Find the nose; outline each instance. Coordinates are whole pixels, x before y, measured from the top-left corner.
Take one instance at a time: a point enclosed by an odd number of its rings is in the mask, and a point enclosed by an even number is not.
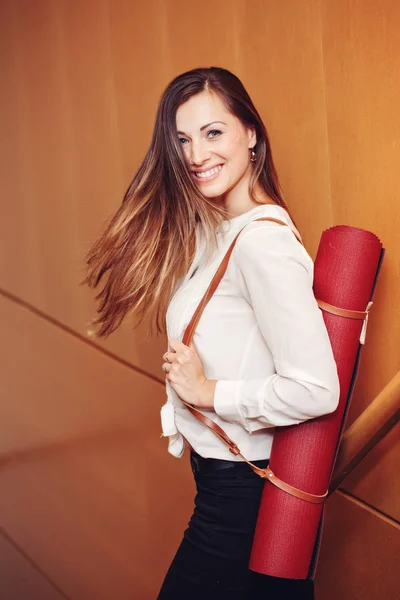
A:
[[[191,147],[189,151],[189,159],[191,163],[195,165],[200,166],[210,158],[211,153],[202,142],[201,140],[199,141],[192,140]]]

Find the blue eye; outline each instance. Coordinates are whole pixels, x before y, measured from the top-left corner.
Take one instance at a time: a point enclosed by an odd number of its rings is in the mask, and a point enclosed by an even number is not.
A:
[[[183,143],[189,141],[184,138],[179,138],[180,143],[183,145],[185,144]]]
[[[223,133],[219,130],[215,129],[214,130],[210,130],[207,135],[208,136],[210,134],[217,134],[215,135],[210,136],[213,138],[217,137],[221,134]]]

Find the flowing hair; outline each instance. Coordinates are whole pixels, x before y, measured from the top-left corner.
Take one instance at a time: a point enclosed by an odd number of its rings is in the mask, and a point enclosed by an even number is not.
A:
[[[211,255],[217,244],[216,229],[227,216],[227,212],[211,200],[203,196],[194,182],[177,133],[176,116],[178,107],[195,95],[205,90],[218,94],[228,111],[237,117],[244,126],[255,128],[257,139],[255,148],[257,160],[251,163],[253,168],[249,189],[251,200],[261,205],[255,194],[256,183],[276,203],[289,211],[284,201],[274,164],[267,132],[262,120],[240,80],[232,73],[224,68],[210,67],[190,70],[174,78],[163,92],[158,107],[150,146],[130,184],[117,211],[110,219],[103,233],[95,242],[86,256],[87,275],[80,285],[86,284],[91,288],[97,287],[104,278],[104,286],[95,298],[99,301],[97,316],[90,322],[87,334],[96,337],[106,337],[117,329],[127,315],[133,313],[141,318],[136,326],[145,318],[149,318],[148,335],[167,332],[165,322],[168,305],[180,278],[186,274],[194,257],[197,225],[204,231],[208,251]]]

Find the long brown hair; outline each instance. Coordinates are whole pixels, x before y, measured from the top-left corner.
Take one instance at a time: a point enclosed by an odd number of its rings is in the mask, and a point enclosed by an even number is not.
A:
[[[288,210],[283,198],[273,161],[267,132],[262,120],[240,80],[228,70],[217,67],[191,69],[173,79],[162,94],[158,108],[150,147],[132,180],[116,213],[111,218],[104,232],[87,253],[87,275],[81,283],[95,289],[107,274],[103,289],[95,296],[99,303],[96,318],[91,322],[88,334],[105,338],[116,329],[127,315],[133,312],[140,317],[138,324],[146,317],[151,316],[149,334],[166,332],[165,318],[168,305],[178,280],[187,272],[194,257],[196,239],[195,228],[198,222],[205,233],[208,249],[212,253],[216,246],[216,229],[227,215],[224,209],[202,195],[194,183],[176,131],[176,113],[179,106],[195,95],[205,90],[217,93],[229,111],[246,126],[253,126],[256,131],[257,142],[255,148],[257,159],[253,164],[249,193],[254,202],[263,204],[255,195],[256,183],[276,203]]]

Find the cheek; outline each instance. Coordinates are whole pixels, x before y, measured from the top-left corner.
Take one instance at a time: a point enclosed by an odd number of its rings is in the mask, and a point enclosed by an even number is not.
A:
[[[229,145],[227,147],[227,156],[232,164],[234,164],[236,169],[244,170],[247,168],[249,160],[249,151],[247,147],[246,142],[239,136],[234,137],[236,138],[231,138]]]
[[[183,146],[182,144],[182,149],[184,158],[188,161],[189,161],[189,146],[188,144],[184,144]]]

